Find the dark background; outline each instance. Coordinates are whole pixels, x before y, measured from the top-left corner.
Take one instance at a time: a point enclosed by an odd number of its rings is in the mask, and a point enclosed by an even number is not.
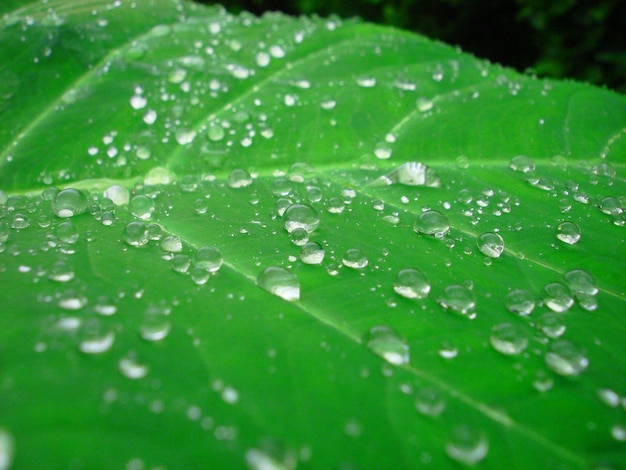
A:
[[[345,18],[357,16],[365,20],[415,31],[435,39],[457,46],[480,57],[542,77],[569,78],[601,85],[626,93],[626,0],[225,0],[221,2],[230,12],[249,11],[259,15],[266,11],[281,11],[290,15],[317,14],[324,16],[335,14]],[[201,3],[214,4],[209,0],[197,0]]]

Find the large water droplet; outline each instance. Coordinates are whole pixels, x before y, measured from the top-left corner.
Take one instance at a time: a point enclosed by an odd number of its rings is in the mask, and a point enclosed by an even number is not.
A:
[[[428,296],[431,287],[428,278],[420,271],[416,269],[404,269],[399,272],[393,287],[394,291],[398,294],[406,298],[415,299],[421,299]]]
[[[415,223],[414,229],[417,233],[434,236],[438,238],[441,238],[447,234],[450,228],[449,222],[446,216],[439,212],[434,210],[427,210],[419,215]]]
[[[421,413],[427,416],[436,417],[440,415],[445,410],[446,404],[445,398],[441,391],[433,387],[424,387],[417,392],[415,398],[415,405],[417,410]]]
[[[598,290],[595,279],[591,274],[583,270],[578,269],[567,272],[564,276],[565,281],[572,292],[576,294],[584,294],[593,296],[597,294]]]
[[[504,240],[499,234],[491,232],[487,232],[480,235],[478,242],[478,247],[483,254],[491,258],[499,258],[504,250]]]
[[[159,341],[167,337],[167,336],[171,330],[171,324],[169,318],[170,309],[164,305],[158,304],[148,306],[143,316],[143,321],[140,326],[139,331],[142,338],[148,341]]]
[[[444,291],[437,300],[440,305],[445,308],[464,315],[469,315],[471,319],[473,317],[472,313],[476,305],[474,295],[471,290],[461,285],[450,285],[445,288]]]
[[[492,329],[490,339],[492,345],[496,351],[506,355],[517,355],[522,353],[528,346],[528,339],[519,327],[510,323],[505,323],[494,326]]]
[[[512,313],[523,315],[530,315],[536,306],[536,302],[532,294],[526,290],[518,289],[510,292],[507,297],[506,304],[508,310]]]
[[[88,204],[86,195],[81,191],[72,188],[68,188],[58,192],[51,204],[53,210],[58,217],[66,218],[81,214],[86,211]]]
[[[571,292],[567,287],[560,283],[548,283],[544,288],[543,303],[554,312],[561,313],[566,311],[573,305],[574,301]]]
[[[268,292],[289,301],[295,301],[300,299],[300,285],[298,277],[293,273],[283,268],[275,266],[271,266],[262,271],[257,278],[257,285]]]
[[[372,352],[394,365],[401,365],[406,364],[410,361],[409,347],[405,340],[399,336],[395,330],[387,326],[375,326],[369,330],[364,339],[367,346]]]
[[[342,263],[346,266],[350,268],[357,269],[363,269],[368,265],[368,261],[367,257],[360,249],[356,248],[352,248],[347,250],[343,256]]]
[[[445,449],[448,456],[452,459],[463,464],[472,465],[482,460],[488,455],[489,445],[486,435],[477,429],[466,425],[462,425],[453,429],[446,444]]]
[[[576,376],[583,372],[587,367],[589,362],[583,350],[571,342],[564,340],[560,340],[551,344],[549,350],[546,354],[545,359],[547,365],[555,372],[564,376]]]
[[[318,212],[311,206],[304,204],[293,204],[286,209],[283,216],[285,219],[285,227],[287,231],[291,233],[295,228],[302,228],[311,233],[319,226],[320,218]]]
[[[578,243],[581,237],[581,231],[577,224],[567,221],[558,225],[557,230],[557,238],[561,241],[567,244],[572,245]]]
[[[142,220],[145,220],[150,218],[155,209],[155,204],[153,200],[149,197],[145,195],[137,195],[132,198],[129,203],[129,209],[132,214]]]
[[[221,267],[223,263],[223,258],[219,249],[214,246],[204,246],[197,249],[194,259],[194,266],[205,270],[212,273],[217,272]]]

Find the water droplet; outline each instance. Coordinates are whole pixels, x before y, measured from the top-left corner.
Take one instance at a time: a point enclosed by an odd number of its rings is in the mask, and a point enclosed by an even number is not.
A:
[[[21,213],[18,213],[13,215],[11,222],[11,228],[16,230],[20,230],[28,228],[30,225],[30,220],[26,215]]]
[[[595,280],[591,274],[583,270],[577,269],[567,272],[564,276],[565,281],[572,292],[576,294],[584,294],[594,296],[599,292]]]
[[[446,216],[439,212],[434,210],[428,210],[419,214],[414,226],[414,231],[421,234],[429,235],[441,238],[447,234],[450,228],[449,222]]]
[[[196,214],[200,215],[205,214],[208,210],[208,205],[205,199],[199,198],[194,201],[193,205],[193,209]]]
[[[129,193],[127,189],[121,186],[117,185],[113,185],[104,190],[103,197],[110,199],[116,206],[120,206],[125,205],[129,203]]]
[[[391,157],[392,153],[392,148],[390,144],[386,142],[379,142],[374,150],[374,155],[379,159],[383,160],[388,159]]]
[[[64,221],[58,224],[55,231],[58,238],[61,242],[66,243],[72,244],[77,242],[79,238],[79,232],[75,225],[71,221],[67,220],[69,221]]]
[[[595,311],[598,307],[598,302],[597,298],[593,295],[581,293],[576,293],[575,296],[579,306],[585,310],[590,311]]]
[[[376,78],[374,77],[364,76],[366,77],[358,77],[357,82],[358,86],[366,88],[370,88],[375,87],[376,83]]]
[[[219,249],[214,246],[204,246],[197,249],[194,259],[194,266],[205,270],[211,273],[217,272],[221,267],[223,263],[223,258]]]
[[[294,470],[297,465],[297,459],[295,453],[281,445],[273,439],[265,439],[261,444],[260,448],[251,448],[246,451],[245,457],[247,466],[252,470]]]
[[[321,264],[323,260],[325,255],[325,251],[323,247],[319,243],[315,242],[309,242],[304,245],[301,250],[300,257],[301,261],[306,264],[313,265],[317,265]]]
[[[539,323],[539,327],[543,333],[547,336],[551,338],[557,338],[563,335],[566,331],[566,327],[560,315],[558,315],[552,312],[545,312],[541,317]]]
[[[86,211],[88,204],[86,195],[81,191],[72,188],[68,188],[60,191],[57,193],[55,198],[51,204],[53,210],[58,217],[65,218],[84,213]]]
[[[570,245],[577,244],[581,237],[581,231],[577,224],[567,221],[559,224],[557,228],[557,238],[561,241]]]
[[[117,307],[113,301],[107,296],[104,295],[99,297],[94,305],[94,311],[99,314],[105,316],[109,316],[114,315],[117,311]]]
[[[445,359],[452,359],[458,356],[458,348],[453,342],[449,341],[444,341],[441,345],[438,351],[439,356]]]
[[[445,410],[446,404],[444,395],[437,389],[433,387],[424,387],[417,392],[415,398],[415,405],[417,410],[421,413],[427,416],[436,417],[440,415]]]
[[[112,346],[115,340],[115,336],[114,331],[100,320],[96,318],[91,318],[84,322],[81,327],[80,336],[79,350],[84,353],[89,354],[99,354],[108,351]]]
[[[390,172],[385,175],[378,178],[371,183],[374,186],[385,186],[395,184],[400,184],[408,186],[416,186],[437,187],[441,187],[441,182],[438,176],[427,166],[418,162],[407,162],[395,168]]]
[[[569,341],[564,340],[560,340],[551,344],[548,352],[546,353],[545,360],[550,369],[559,374],[565,376],[576,376],[583,372],[587,367],[589,362],[583,350]]]
[[[59,297],[58,306],[61,308],[68,310],[79,310],[86,306],[88,302],[87,298],[80,292],[75,289],[68,289],[60,293]]]
[[[281,298],[288,301],[295,301],[300,299],[300,284],[296,275],[283,268],[275,266],[271,266],[262,271],[257,278],[257,285],[268,292]]]
[[[170,309],[164,305],[158,304],[154,304],[149,306],[148,306],[143,316],[143,320],[140,326],[139,331],[142,338],[148,341],[159,341],[167,337],[167,336],[171,330],[171,324],[169,318]]]
[[[623,213],[623,208],[621,203],[618,198],[612,197],[604,197],[600,202],[598,208],[604,213],[608,215],[612,215],[614,216],[619,215]]]
[[[507,297],[506,304],[508,310],[512,313],[523,315],[530,315],[536,306],[536,302],[532,294],[526,290],[518,289],[510,292]]]
[[[328,200],[327,209],[329,213],[333,213],[336,214],[341,213],[344,211],[345,205],[344,201],[338,197],[334,197]]]
[[[499,258],[504,250],[504,240],[499,234],[491,232],[487,232],[480,235],[478,241],[478,247],[483,254],[491,258]]]
[[[533,171],[535,168],[535,164],[533,160],[529,157],[524,155],[517,155],[512,158],[510,164],[510,168],[518,172],[527,173]]]
[[[598,389],[598,395],[601,401],[611,408],[615,408],[619,406],[620,402],[621,402],[620,397],[616,392],[610,389]]]
[[[475,297],[471,290],[461,285],[450,285],[445,288],[443,294],[436,300],[440,305],[446,309],[449,309],[457,313],[464,315],[469,315],[472,319],[475,306]]]
[[[505,323],[494,326],[492,329],[490,339],[492,345],[496,351],[506,355],[517,355],[522,353],[528,346],[528,339],[519,327],[510,323]]]
[[[460,463],[468,465],[472,465],[482,460],[488,455],[489,445],[486,435],[482,432],[472,427],[465,425],[461,425],[453,429],[446,444],[445,449],[448,456],[452,459]]]
[[[350,268],[357,269],[361,269],[365,268],[368,264],[368,260],[366,256],[360,249],[356,248],[352,248],[347,250],[344,255],[342,261],[344,265]]]
[[[398,294],[406,298],[413,299],[421,299],[428,296],[431,287],[428,278],[420,271],[416,269],[404,269],[399,272],[393,287],[394,291]]]
[[[161,249],[166,252],[171,253],[179,253],[183,250],[183,246],[182,241],[179,236],[169,235],[164,237],[161,243]]]
[[[381,357],[393,365],[399,365],[408,364],[410,358],[409,347],[405,340],[398,335],[395,330],[387,326],[375,326],[369,330],[364,339],[367,346],[373,353]]]
[[[207,129],[207,138],[211,141],[218,142],[224,139],[226,132],[223,126],[218,123],[212,122]]]
[[[136,380],[144,378],[148,374],[149,370],[148,366],[139,362],[135,356],[135,354],[131,352],[127,356],[120,359],[118,363],[118,367],[121,373],[127,378],[132,380]]]
[[[431,110],[432,109],[434,105],[433,101],[430,100],[424,97],[421,97],[417,99],[416,104],[418,110],[422,112],[426,112]]]
[[[142,220],[150,219],[155,209],[155,204],[152,198],[145,195],[138,195],[133,197],[130,201],[129,205],[129,209],[132,214]]]
[[[532,384],[535,389],[540,392],[544,392],[548,391],[553,387],[554,381],[551,375],[545,371],[540,370],[535,373],[535,376]]]
[[[191,260],[189,256],[181,254],[175,254],[171,259],[171,268],[175,271],[183,274],[187,273],[191,265]]]
[[[134,221],[126,225],[123,232],[123,240],[128,244],[132,246],[143,246],[147,244],[149,240],[148,233],[146,225],[142,222],[138,221]]]
[[[309,235],[308,231],[301,227],[298,227],[290,232],[290,236],[291,242],[297,246],[302,246],[306,244],[309,240]]]
[[[0,428],[0,470],[7,470],[11,467],[13,460],[15,446],[13,437],[5,428]]]
[[[548,284],[544,288],[543,303],[551,310],[555,312],[560,313],[567,311],[574,304],[574,300],[570,291],[565,285],[556,282]]]
[[[611,427],[611,434],[614,439],[621,442],[626,442],[626,425],[624,424],[617,424]]]
[[[320,218],[318,212],[311,206],[304,204],[293,204],[286,209],[284,214],[286,230],[290,233],[297,228],[302,228],[311,233],[319,226]]]
[[[61,260],[54,263],[48,273],[48,278],[54,281],[59,282],[67,282],[73,279],[75,275],[73,269],[69,263],[65,260]]]
[[[244,169],[233,169],[229,175],[227,180],[229,187],[236,189],[250,186],[253,182],[252,177],[249,172]]]

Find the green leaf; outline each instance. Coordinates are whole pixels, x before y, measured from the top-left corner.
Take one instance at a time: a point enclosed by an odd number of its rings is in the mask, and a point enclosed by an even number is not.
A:
[[[217,8],[167,0],[132,2],[49,0],[1,7],[0,50],[0,258],[2,314],[0,328],[0,461],[17,468],[382,468],[451,467],[476,463],[485,468],[617,468],[626,461],[625,250],[624,227],[626,99],[621,95],[580,83],[537,80],[488,63],[426,38],[370,24],[336,19],[232,16]]]

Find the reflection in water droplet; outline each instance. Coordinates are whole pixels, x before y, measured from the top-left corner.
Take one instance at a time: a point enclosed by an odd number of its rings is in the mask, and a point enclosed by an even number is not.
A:
[[[552,312],[545,312],[541,317],[539,323],[539,327],[543,333],[547,336],[551,338],[557,338],[563,335],[566,331],[566,327],[562,319],[562,316],[556,314]]]
[[[583,350],[569,341],[564,340],[560,340],[551,344],[549,350],[546,354],[545,359],[547,365],[555,372],[564,376],[576,376],[583,372],[587,367],[589,362]]]
[[[352,248],[347,250],[344,255],[342,261],[344,265],[350,268],[357,269],[361,269],[365,268],[368,264],[368,260],[366,256],[360,249],[356,248]]]
[[[146,226],[143,222],[135,221],[126,225],[123,232],[123,240],[128,244],[132,246],[142,246],[147,244],[149,240],[148,232]]]
[[[323,247],[319,243],[315,242],[309,242],[304,245],[301,250],[300,257],[301,261],[306,264],[315,265],[321,264],[323,260],[325,255],[325,251]]]
[[[561,313],[566,311],[573,305],[574,301],[573,297],[569,289],[562,284],[554,282],[549,284],[544,287],[543,303],[554,312]]]
[[[517,355],[522,353],[528,346],[528,339],[520,328],[513,324],[509,323],[504,323],[494,326],[492,329],[490,339],[492,345],[496,351],[506,355]]]
[[[506,304],[508,310],[512,313],[523,315],[530,315],[536,306],[536,302],[532,294],[526,290],[518,289],[510,292],[507,297]]]
[[[58,217],[65,218],[80,214],[86,211],[88,203],[86,195],[77,189],[69,188],[58,192],[51,204],[53,210]]]
[[[489,445],[486,435],[482,432],[472,427],[466,425],[462,425],[453,429],[446,444],[445,449],[448,456],[452,459],[463,464],[472,465],[482,460],[488,455]]]
[[[445,288],[444,291],[437,300],[440,305],[445,308],[464,315],[468,315],[472,318],[476,315],[472,315],[475,305],[476,307],[474,294],[467,288],[461,285],[450,285]]]
[[[578,243],[581,237],[581,231],[577,224],[567,221],[560,224],[557,228],[557,238],[561,241],[567,244],[572,245]]]
[[[394,365],[401,365],[406,364],[410,361],[409,347],[405,340],[398,335],[393,329],[387,326],[375,326],[369,330],[364,339],[367,346],[372,352]]]
[[[0,428],[0,470],[6,470],[10,469],[13,461],[14,453],[15,446],[13,437],[5,428]]]
[[[257,277],[257,285],[268,292],[281,298],[288,301],[297,301],[300,297],[300,284],[296,275],[283,268],[275,266],[271,266],[263,270]]]
[[[420,214],[417,219],[414,226],[414,231],[421,234],[429,235],[441,238],[449,232],[450,225],[446,216],[439,212],[434,210],[428,210]]]
[[[478,247],[483,254],[491,258],[499,258],[504,250],[504,240],[499,234],[491,232],[487,232],[480,235],[478,242]]]
[[[415,405],[417,410],[421,413],[427,416],[436,417],[440,415],[445,410],[446,404],[445,398],[439,390],[433,387],[424,387],[417,392],[415,398]]]
[[[431,287],[428,278],[420,271],[416,269],[404,269],[399,272],[393,287],[394,291],[398,294],[406,298],[415,299],[421,299],[428,296]]]
[[[293,204],[286,209],[283,216],[285,219],[285,228],[290,233],[297,228],[302,228],[311,234],[319,226],[320,218],[318,212],[311,206],[304,204]]]

